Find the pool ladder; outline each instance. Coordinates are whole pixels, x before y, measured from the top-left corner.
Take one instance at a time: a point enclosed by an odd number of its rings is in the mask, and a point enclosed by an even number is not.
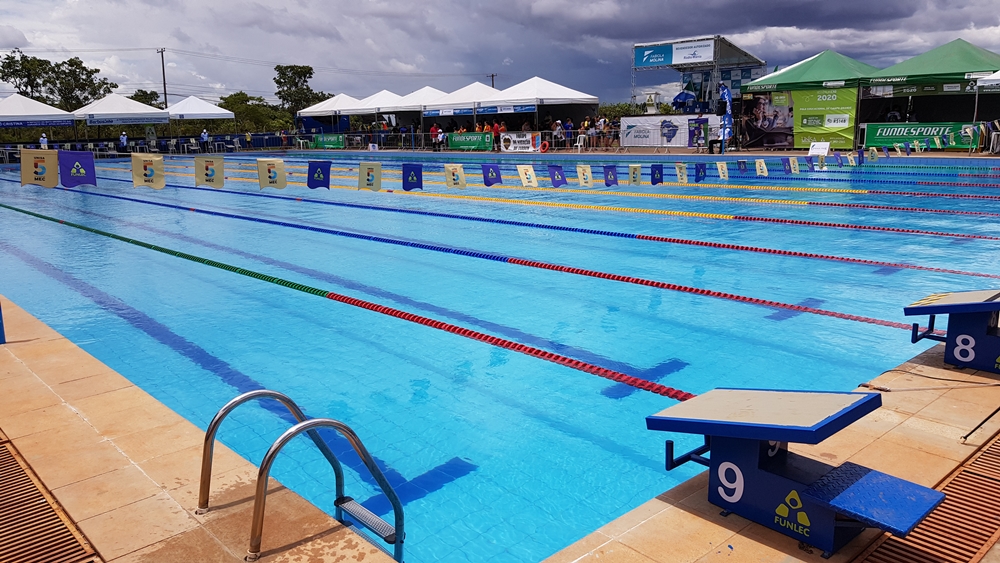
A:
[[[223,420],[239,405],[255,399],[274,399],[284,405],[298,422],[282,434],[271,446],[263,458],[258,472],[251,530],[250,545],[245,560],[249,562],[257,561],[260,555],[265,505],[270,469],[279,452],[293,438],[302,433],[306,433],[329,462],[335,474],[336,486],[335,518],[346,526],[353,524],[343,518],[345,513],[393,546],[392,557],[399,562],[403,562],[404,519],[402,506],[397,495],[355,432],[344,423],[328,418],[307,419],[297,404],[284,394],[269,390],[255,390],[237,396],[220,409],[207,428],[204,443],[197,514],[205,514],[208,510],[213,456],[216,433]],[[324,440],[318,435],[317,428],[332,428],[346,438],[357,453],[392,506],[394,515],[394,526],[390,524],[363,506],[344,494],[344,476],[341,464]],[[382,545],[372,542],[376,546],[388,552]],[[367,534],[358,534],[368,539]]]

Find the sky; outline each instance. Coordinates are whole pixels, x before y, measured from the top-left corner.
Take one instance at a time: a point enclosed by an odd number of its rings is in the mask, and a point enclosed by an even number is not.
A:
[[[449,92],[477,80],[504,88],[536,75],[612,102],[629,101],[631,50],[633,43],[721,35],[767,62],[769,69],[790,64],[829,48],[882,68],[958,38],[1000,53],[1000,15],[995,0],[932,2],[924,0],[775,0],[751,3],[732,0],[665,1],[633,0],[507,0],[503,2],[475,0],[287,0],[283,2],[216,0],[12,0],[0,3],[0,51],[17,47],[32,55],[53,60],[77,56],[120,86],[118,93],[129,94],[139,88],[163,92],[159,48],[165,49],[167,88],[171,103],[192,94],[217,102],[218,96],[241,90],[274,101],[273,64],[307,64],[317,69],[311,87],[332,94],[345,92],[359,99],[385,88],[402,95],[427,85]],[[673,71],[647,71],[636,74],[638,90],[669,90],[678,77]],[[0,96],[12,92],[11,86],[0,83]]]

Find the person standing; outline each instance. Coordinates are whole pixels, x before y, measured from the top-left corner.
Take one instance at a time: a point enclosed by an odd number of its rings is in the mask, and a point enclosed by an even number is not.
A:
[[[128,137],[125,131],[122,132],[119,138],[119,144],[120,148],[123,152],[127,150],[128,141]]]
[[[47,137],[45,133],[42,133],[42,134],[39,140],[40,147],[43,151],[44,150],[48,149],[48,141]]]
[[[571,118],[567,116],[566,121],[563,125],[567,146],[571,146],[573,144],[574,130],[574,124]]]
[[[203,155],[208,152],[209,134],[208,136],[207,129],[203,129],[200,136],[201,151]]]
[[[500,143],[500,127],[498,122],[495,118],[492,124],[492,128],[491,130],[493,138],[494,150],[499,151]]]

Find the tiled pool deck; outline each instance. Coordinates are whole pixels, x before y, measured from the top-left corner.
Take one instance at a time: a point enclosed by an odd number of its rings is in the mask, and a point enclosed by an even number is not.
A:
[[[107,563],[164,561],[230,562],[243,560],[248,542],[256,467],[220,444],[215,449],[211,510],[203,516],[195,514],[203,432],[17,306],[0,296],[8,343],[0,347],[0,427]],[[817,446],[792,445],[792,451],[835,465],[848,460],[928,486],[935,486],[1000,429],[1000,416],[990,421],[964,444],[958,440],[1000,404],[1000,387],[906,391],[901,389],[958,384],[927,379],[913,374],[956,379],[967,383],[1000,381],[993,373],[948,369],[942,364],[942,346],[935,347],[871,382],[898,391],[883,393],[883,407]],[[703,473],[608,524],[548,559],[548,563],[585,562],[639,563],[824,561],[817,550],[802,550],[797,541],[733,515],[721,517],[719,508],[707,503],[707,475]],[[289,562],[392,561],[387,556],[294,493],[273,482],[269,491],[261,560]],[[850,562],[881,534],[869,529],[828,561]],[[1000,552],[993,550],[982,561],[1000,561]]]

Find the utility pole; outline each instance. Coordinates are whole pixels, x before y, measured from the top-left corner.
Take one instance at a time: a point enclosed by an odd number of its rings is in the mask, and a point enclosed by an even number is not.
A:
[[[161,56],[161,68],[163,83],[163,88],[164,108],[167,108],[168,104],[167,95],[167,90],[165,72],[165,67],[164,56],[165,48],[161,48],[156,50]]]
[[[494,80],[497,75],[496,73],[486,75],[489,76],[491,79],[491,87],[495,88],[495,80]]]

